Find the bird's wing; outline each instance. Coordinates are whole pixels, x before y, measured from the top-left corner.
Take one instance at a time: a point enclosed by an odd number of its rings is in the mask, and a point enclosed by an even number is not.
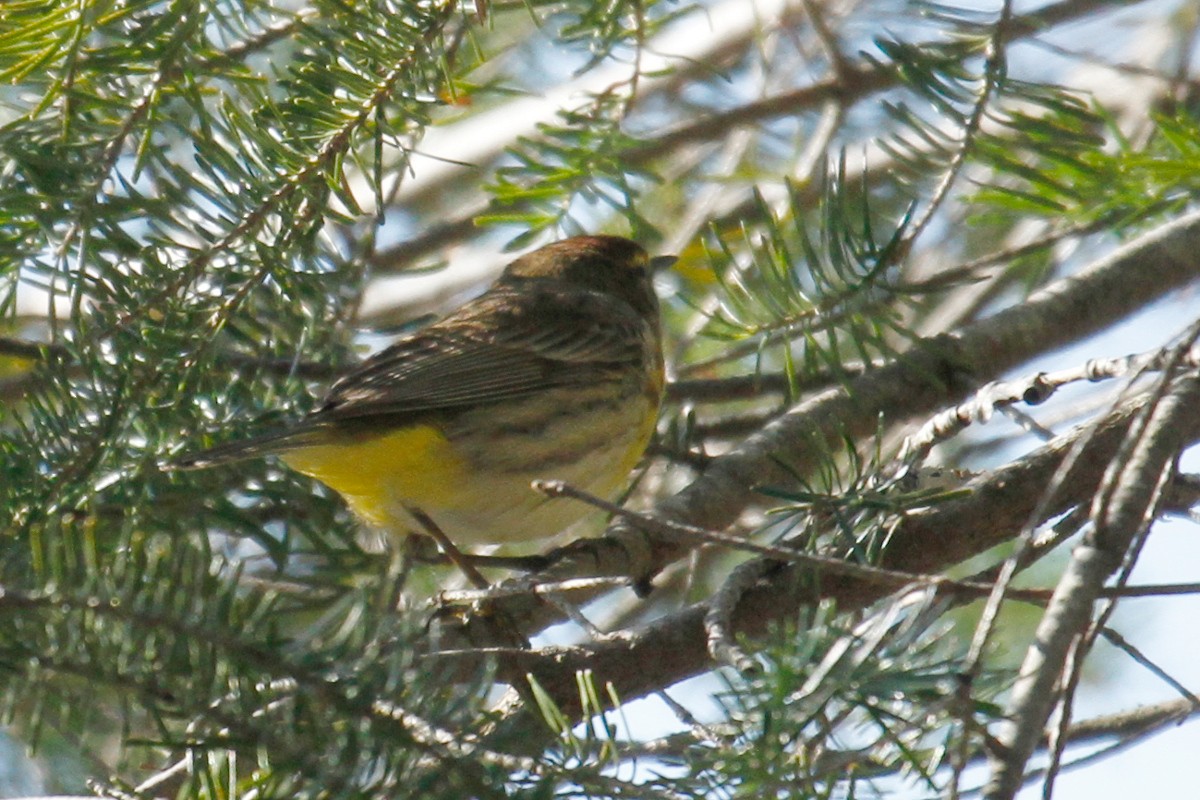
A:
[[[520,303],[514,304],[508,290],[495,289],[443,320],[418,331],[365,361],[334,384],[321,409],[291,427],[258,437],[231,442],[164,464],[167,469],[198,469],[269,452],[278,452],[324,441],[326,427],[381,416],[403,417],[512,399],[547,388],[593,383],[604,379],[615,368],[638,364],[645,356],[642,340],[647,323],[624,302],[604,294],[550,289],[522,292]]]
[[[380,352],[334,384],[322,408],[310,418],[313,422],[335,422],[382,414],[405,415],[491,403],[522,396],[542,389],[601,380],[613,368],[637,364],[643,357],[643,321],[627,304],[603,294],[546,290],[532,295],[524,291],[520,305],[511,303],[504,290],[494,290],[444,320],[422,330]]]

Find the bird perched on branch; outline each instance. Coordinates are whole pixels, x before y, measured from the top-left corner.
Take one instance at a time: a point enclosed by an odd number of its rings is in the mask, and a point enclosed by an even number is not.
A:
[[[616,236],[578,236],[548,245],[514,260],[489,290],[443,319],[404,338],[359,365],[335,383],[320,408],[291,427],[254,438],[231,442],[177,460],[173,469],[197,469],[264,454],[278,454],[287,465],[336,489],[356,514],[372,526],[395,535],[423,532],[430,519],[457,545],[504,544],[554,536],[588,512],[585,505],[543,497],[529,486],[536,479],[562,479],[592,494],[610,498],[623,486],[653,434],[664,384],[659,308],[652,284],[653,271],[676,261],[672,256],[652,258],[635,242]]]

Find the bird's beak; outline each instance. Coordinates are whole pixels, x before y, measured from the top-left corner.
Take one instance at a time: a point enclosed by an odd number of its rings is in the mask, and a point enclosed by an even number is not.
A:
[[[674,255],[662,255],[651,258],[649,263],[651,274],[656,273],[661,270],[668,268],[677,262],[678,257]]]

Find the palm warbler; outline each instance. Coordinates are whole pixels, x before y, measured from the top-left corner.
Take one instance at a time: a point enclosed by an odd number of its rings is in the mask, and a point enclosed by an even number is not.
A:
[[[290,428],[259,437],[223,445],[175,462],[176,469],[198,468],[273,452],[293,468],[339,491],[353,511],[372,526],[395,535],[423,531],[408,511],[416,508],[435,522],[455,544],[503,544],[553,536],[587,513],[583,504],[548,500],[531,489],[533,479],[562,479],[600,497],[614,496],[642,455],[654,429],[664,383],[658,302],[652,287],[652,271],[675,262],[672,256],[651,259],[635,242],[615,236],[579,236],[551,244],[514,260],[488,291],[449,316],[406,337],[362,363],[334,384],[322,407]]]

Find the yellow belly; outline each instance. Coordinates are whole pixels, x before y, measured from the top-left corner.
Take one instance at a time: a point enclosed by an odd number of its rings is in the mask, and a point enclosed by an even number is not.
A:
[[[374,527],[396,536],[422,531],[405,509],[415,507],[427,514],[459,545],[487,545],[529,541],[555,536],[590,512],[587,505],[568,499],[547,499],[529,486],[536,479],[561,479],[595,495],[610,498],[623,486],[653,433],[657,404],[645,397],[595,409],[576,415],[565,413],[550,423],[523,429],[521,409],[509,409],[505,419],[513,424],[509,431],[488,439],[479,434],[494,423],[494,410],[483,409],[463,416],[449,426],[450,435],[431,425],[393,428],[377,435],[301,447],[280,454],[289,466],[319,480],[339,492],[356,514]],[[540,404],[525,414],[532,419],[541,415],[547,406]]]
[[[470,480],[470,470],[443,435],[435,427],[420,425],[392,430],[379,436],[352,438],[343,443],[330,443],[305,447],[281,453],[281,457],[290,467],[319,480],[338,492],[356,514],[374,526],[386,529],[394,527],[393,507],[398,499],[423,508],[440,507],[454,502],[457,487]]]

